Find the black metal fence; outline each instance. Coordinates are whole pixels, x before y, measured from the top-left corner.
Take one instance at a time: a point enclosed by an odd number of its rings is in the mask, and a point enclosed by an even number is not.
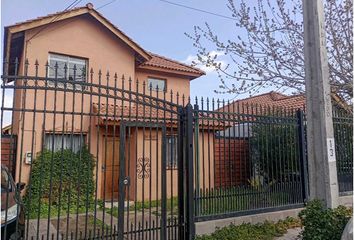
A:
[[[10,136],[17,136],[17,145],[15,157],[16,167],[14,180],[6,167],[2,165],[2,234],[4,239],[16,235],[26,239],[99,239],[103,238],[130,239],[181,239],[184,233],[183,191],[183,168],[178,166],[183,158],[181,149],[184,132],[181,127],[183,108],[188,102],[185,96],[168,92],[116,74],[89,71],[71,66],[48,65],[40,66],[37,62],[33,64],[16,62],[9,67],[6,63],[4,69],[11,69],[12,74],[2,75],[2,85],[1,126],[10,116],[12,128]]]
[[[337,167],[338,178],[339,190],[340,194],[352,193],[353,189],[353,116],[347,111],[334,109],[333,114],[333,123],[335,140],[335,144]]]
[[[201,99],[200,103],[196,102],[195,107],[194,147],[195,185],[195,212],[197,221],[277,210],[302,206],[306,197],[304,175],[302,168],[303,162],[306,158],[301,151],[305,143],[302,136],[303,132],[299,130],[303,121],[301,110],[297,111],[290,109],[238,103],[228,103],[206,99]]]
[[[16,141],[13,157],[15,162],[14,179],[6,168],[2,166],[2,224],[2,234],[5,239],[14,233],[26,239],[97,239],[106,238],[129,239],[183,239],[194,235],[194,222],[227,217],[299,207],[303,206],[308,194],[304,112],[300,110],[223,102],[212,99],[196,99],[193,106],[189,97],[127,78],[113,74],[67,66],[30,64],[15,62],[9,69],[5,63],[4,70],[11,69],[11,74],[3,74],[2,81],[1,127],[7,115],[11,117],[11,130],[10,137]],[[351,191],[352,163],[352,121],[346,116],[338,114],[334,118],[340,192]],[[5,98],[13,100],[6,103]]]

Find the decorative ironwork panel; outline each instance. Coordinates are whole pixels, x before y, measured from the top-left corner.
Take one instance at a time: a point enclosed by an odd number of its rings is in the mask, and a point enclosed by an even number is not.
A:
[[[137,165],[137,173],[138,179],[147,178],[151,177],[150,176],[150,172],[151,168],[150,163],[150,159],[147,157],[140,157],[142,158],[138,158]]]

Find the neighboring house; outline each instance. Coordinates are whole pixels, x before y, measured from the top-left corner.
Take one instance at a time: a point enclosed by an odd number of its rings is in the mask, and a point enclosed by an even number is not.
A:
[[[246,180],[250,178],[249,163],[249,151],[252,151],[249,140],[253,135],[253,131],[254,127],[257,123],[246,117],[246,123],[236,124],[223,130],[216,132],[214,145],[215,159],[215,177],[216,185],[220,184],[223,186],[230,182],[235,183],[245,182]],[[217,110],[221,112],[231,112],[243,114],[260,115],[265,115],[274,113],[278,115],[277,110],[280,110],[284,114],[295,114],[295,111],[300,109],[304,111],[306,108],[306,99],[305,94],[291,95],[287,95],[274,91],[234,101]],[[352,113],[351,107],[336,94],[332,93],[331,97],[334,112],[341,111],[347,113]],[[237,174],[236,168],[244,169],[244,172]],[[234,175],[234,179],[230,178]]]
[[[16,151],[15,153],[16,145],[16,137],[11,134],[12,131],[11,124],[6,126],[1,129],[1,164],[7,167],[14,177],[15,173],[15,165],[16,163],[14,162]]]
[[[10,135],[11,133],[11,131],[12,127],[11,129],[11,124],[8,125],[2,128],[1,133],[3,135]]]
[[[47,74],[51,77],[57,76],[75,81],[91,81],[96,84],[115,86],[113,80],[107,83],[105,75],[108,70],[113,77],[114,73],[119,74],[117,88],[123,88],[120,76],[125,75],[125,89],[129,84],[128,79],[132,79],[131,84],[134,91],[137,87],[137,79],[141,90],[144,82],[153,88],[153,95],[157,96],[156,87],[167,92],[168,100],[170,90],[174,91],[174,97],[178,91],[181,100],[182,95],[187,99],[190,95],[190,81],[206,74],[201,70],[147,51],[140,46],[94,9],[91,3],[86,6],[37,18],[5,27],[4,40],[5,44],[4,48],[5,60],[12,63],[19,58],[19,68],[10,63],[5,70],[9,74],[46,76],[46,68],[39,67],[37,73],[34,64],[36,60],[42,66],[48,61],[49,66]],[[97,129],[104,128],[106,122],[115,120],[102,117],[98,119],[92,119],[85,115],[80,121],[80,116],[75,116],[75,121],[71,121],[71,116],[66,116],[65,124],[61,124],[63,116],[58,113],[57,122],[49,113],[44,120],[42,114],[22,113],[18,111],[13,111],[13,134],[18,136],[16,176],[17,181],[27,182],[30,174],[30,164],[26,163],[26,157],[35,159],[42,146],[49,149],[60,149],[62,140],[65,148],[71,138],[75,147],[80,140],[83,132],[85,144],[90,144],[91,153],[97,153],[97,170],[98,195],[101,199],[105,188],[105,199],[118,198],[118,183],[113,187],[109,184],[104,186],[104,175],[109,183],[114,176],[114,182],[118,182],[119,171],[118,160],[120,154],[116,152],[114,160],[112,154],[113,149],[119,150],[119,139],[115,136],[115,144],[112,137],[113,133],[111,127],[106,135],[103,129],[98,134]],[[75,100],[75,105],[73,111],[90,113],[91,109],[96,113],[101,111],[107,115],[107,109],[112,114],[126,109],[129,103],[115,103],[110,99],[106,102],[104,96],[99,100],[94,95],[92,107],[87,95],[82,101],[79,93],[74,97],[68,93],[65,107],[62,101],[64,92],[59,92],[55,102],[52,90],[47,97],[46,110],[70,111],[71,102]],[[14,109],[32,108],[43,109],[44,95],[39,93],[34,101],[34,91],[24,91],[19,89],[15,91]],[[144,134],[141,129],[137,129],[130,138],[137,140],[131,147],[137,147],[137,155],[141,153],[144,140]],[[167,137],[168,145],[167,150],[174,153],[177,145],[176,138],[173,134]],[[176,179],[176,166],[177,160],[174,154],[169,154],[168,165],[173,171],[173,178]],[[67,64],[68,71],[55,71],[56,62],[60,68]],[[141,116],[145,113],[132,104],[131,108]],[[90,71],[92,67],[96,77],[90,80]],[[102,70],[102,78],[98,80],[97,75],[98,70]],[[26,69],[25,58],[29,61],[31,68]],[[135,199],[142,199],[140,190]],[[76,74],[71,67],[75,64],[77,68]],[[42,129],[45,122],[45,133],[42,137]],[[136,187],[141,187],[142,182],[137,182]],[[132,166],[131,172],[139,171]],[[177,102],[176,98],[172,98],[171,102]],[[151,159],[152,166],[156,159]],[[137,159],[141,156],[130,156]],[[16,82],[18,86],[24,82]],[[61,132],[65,132],[63,140],[62,136]],[[155,196],[153,189],[150,193]],[[161,99],[164,94],[160,93]]]
[[[234,101],[231,103],[219,109],[219,111],[235,112],[238,111],[247,111],[247,107],[250,109],[259,107],[270,108],[272,111],[272,108],[280,108],[284,110],[293,110],[295,111],[299,109],[305,110],[306,106],[306,99],[305,94],[290,95],[286,95],[275,91],[270,91],[270,92],[262,94],[239,100]],[[331,95],[333,107],[336,109],[342,109],[346,111],[350,112],[352,111],[350,107],[347,103],[340,98],[337,94],[333,93]]]

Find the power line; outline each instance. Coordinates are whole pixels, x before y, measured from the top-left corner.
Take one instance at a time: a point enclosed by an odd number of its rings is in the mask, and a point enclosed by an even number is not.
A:
[[[159,1],[170,4],[172,5],[181,7],[196,11],[212,15],[220,17],[231,20],[238,20],[235,18],[220,14],[211,12],[204,10],[196,8],[181,4],[165,0],[159,0]]]
[[[74,7],[80,2],[82,1],[80,0],[79,2],[75,4],[75,2],[79,0],[75,0],[75,1],[72,2],[69,6],[64,9],[64,11],[65,11],[70,8],[74,3],[75,5],[72,7]]]
[[[60,18],[65,12],[65,11],[70,10],[73,8],[83,0],[75,0],[70,4],[63,10],[61,14],[59,14],[54,18],[45,26],[37,31],[33,36],[26,41],[27,42],[28,42],[36,36],[45,29],[49,26],[49,24]]]
[[[109,2],[100,6],[97,8],[95,9],[98,10],[102,8],[115,2],[116,1],[118,0],[113,0]]]

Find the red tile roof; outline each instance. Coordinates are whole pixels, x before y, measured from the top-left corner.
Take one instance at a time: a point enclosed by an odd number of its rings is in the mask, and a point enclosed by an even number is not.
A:
[[[119,124],[120,120],[129,121],[133,121],[156,122],[170,124],[176,127],[178,123],[177,105],[173,104],[174,105],[164,104],[161,102],[156,105],[156,101],[151,102],[148,100],[143,104],[142,102],[138,104],[133,103],[131,106],[124,106],[111,104],[99,103],[93,103],[93,112],[99,115],[99,125],[105,125],[106,123],[111,126],[115,122]],[[200,126],[210,126],[216,129],[221,129],[230,126],[230,124],[217,118],[217,113],[209,113],[211,120],[199,120]],[[208,118],[208,116],[203,113],[200,113],[200,117]]]
[[[147,61],[140,65],[140,67],[144,68],[146,66],[156,67],[170,70],[179,71],[196,74],[200,76],[205,74],[205,72],[199,69],[171,59],[149,52],[152,57],[151,59]]]
[[[63,16],[67,13],[78,12],[77,15],[93,12],[109,24],[126,38],[139,49],[140,49],[149,55],[149,59],[141,64],[139,67],[143,68],[146,67],[154,67],[161,68],[161,71],[165,70],[169,70],[181,72],[185,74],[191,74],[194,78],[206,74],[202,70],[179,62],[159,55],[153,53],[149,53],[140,46],[129,37],[111,22],[101,14],[97,11],[93,9],[93,5],[90,3],[83,7],[79,7],[64,11],[57,12],[52,14],[21,22],[5,27],[5,30],[15,28],[22,25],[30,24],[34,22],[39,22],[39,25],[42,20],[53,18],[56,21],[62,20],[57,16]]]
[[[156,107],[150,107],[148,101],[144,104],[137,104],[133,103],[131,106],[125,105],[125,106],[110,104],[100,103],[100,105],[97,103],[93,103],[93,111],[99,114],[101,120],[115,121],[118,122],[122,120],[127,120],[136,121],[147,120],[145,121],[151,120],[151,122],[157,122],[155,121],[162,122],[166,121],[168,122],[172,121],[177,122],[178,117],[177,114],[177,107],[171,106],[164,106],[168,109],[165,111],[160,109]]]
[[[277,92],[272,91],[270,92],[251,97],[235,101],[223,107],[219,110],[232,111],[242,107],[240,106],[248,106],[255,109],[255,106],[262,106],[264,109],[269,107],[272,108],[278,108],[292,110],[296,110],[300,109],[305,110],[306,106],[306,98],[305,94],[289,95],[282,94]],[[332,102],[333,106],[335,106],[339,109],[343,109],[348,112],[352,113],[352,107],[350,106],[344,101],[335,93],[331,93]]]
[[[255,106],[256,105],[266,107],[272,107],[288,109],[296,110],[299,109],[305,109],[306,99],[304,94],[302,94],[289,96],[284,94],[272,91],[267,93],[239,100],[237,100],[222,108],[226,111],[229,109],[231,111],[243,105]]]

